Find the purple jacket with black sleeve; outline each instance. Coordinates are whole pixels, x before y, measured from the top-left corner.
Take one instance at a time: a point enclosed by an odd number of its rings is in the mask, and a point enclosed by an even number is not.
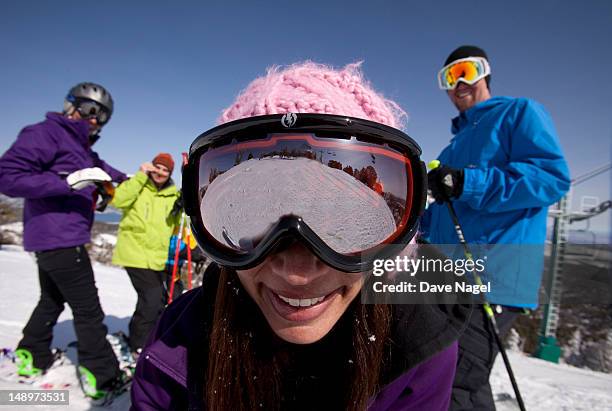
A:
[[[368,409],[372,411],[393,410],[411,410],[446,411],[450,403],[451,391],[457,359],[457,339],[471,311],[471,306],[453,305],[394,305],[393,310],[392,336],[390,340],[391,360],[384,370],[381,383],[382,389],[372,398]],[[167,308],[141,354],[131,388],[132,411],[173,410],[205,410],[207,405],[203,403],[207,357],[208,337],[218,279],[218,271],[213,263],[205,275],[204,286],[183,295]],[[314,390],[309,399],[320,405],[319,409],[328,409],[329,405],[321,392]]]
[[[107,172],[115,182],[120,182],[127,178],[125,174],[113,168],[100,159],[96,152],[91,150],[89,140],[89,124],[84,120],[71,120],[59,113],[47,113],[45,121],[23,128],[17,139],[0,159],[0,192],[11,197],[21,197],[25,199],[23,216],[24,228],[24,248],[28,251],[41,251],[80,245],[90,242],[90,232],[94,214],[94,196],[95,188],[92,186],[73,192],[65,180],[68,174],[83,168],[98,167]]]

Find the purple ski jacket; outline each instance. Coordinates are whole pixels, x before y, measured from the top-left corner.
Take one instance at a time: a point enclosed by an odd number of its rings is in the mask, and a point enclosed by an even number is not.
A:
[[[114,181],[120,182],[127,178],[125,174],[113,168],[100,159],[97,153],[91,150],[89,142],[89,124],[84,120],[71,120],[59,113],[49,112],[46,116],[46,120],[24,128],[13,144],[0,159],[0,192],[11,197],[21,197],[25,199],[23,216],[24,228],[24,248],[28,251],[41,251],[80,245],[90,242],[90,232],[94,214],[94,196],[95,188],[92,186],[73,192],[64,179],[69,174],[83,168],[98,167],[107,172]]]
[[[420,305],[406,306],[396,305],[400,312],[395,315],[392,336],[395,348],[393,365],[387,369],[382,390],[372,398],[369,410],[411,410],[446,411],[449,406],[452,386],[457,359],[457,339],[470,311],[464,306],[452,306]],[[207,341],[206,320],[212,312],[216,287],[209,284],[218,281],[207,271],[204,284],[209,286],[186,293],[167,308],[141,354],[131,388],[131,411],[175,410],[203,410],[207,407],[202,402]],[[321,397],[321,408],[325,409],[325,399]]]

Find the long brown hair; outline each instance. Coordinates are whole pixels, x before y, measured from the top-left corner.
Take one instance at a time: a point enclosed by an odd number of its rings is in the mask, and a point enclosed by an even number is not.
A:
[[[332,394],[337,398],[324,398],[320,391],[324,384],[314,385],[302,384],[301,373],[296,359],[300,354],[316,348],[290,344],[279,339],[270,328],[260,310],[243,288],[234,271],[221,269],[215,304],[213,323],[210,338],[207,369],[204,393],[206,408],[214,411],[237,410],[276,410],[287,407],[292,401],[298,404],[313,403],[325,408],[334,403],[340,409],[360,411],[366,409],[370,398],[377,392],[391,321],[390,305],[366,305],[355,299],[343,316],[323,340],[311,345],[322,347],[317,353],[323,353],[324,359],[318,362],[319,354],[309,356],[305,363],[319,362],[318,369],[328,376],[326,381],[334,384]]]

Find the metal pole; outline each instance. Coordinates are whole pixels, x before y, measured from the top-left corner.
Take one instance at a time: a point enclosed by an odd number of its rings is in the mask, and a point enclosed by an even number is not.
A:
[[[182,215],[178,233],[177,235],[177,239],[175,251],[174,262],[169,291],[168,300],[168,304],[172,303],[173,299],[173,295],[175,284],[176,279],[177,281],[177,276],[179,261],[180,246],[182,238],[183,229],[185,222],[186,215],[183,211]]]
[[[568,193],[557,203],[556,208],[553,212],[554,218],[552,237],[551,252],[549,266],[549,276],[546,288],[549,294],[549,300],[548,304],[544,305],[544,315],[541,327],[538,348],[535,354],[536,357],[558,364],[561,352],[556,336],[556,331],[558,326],[560,306],[562,293],[562,272],[568,238],[570,193]]]
[[[527,411],[523,400],[510,362],[500,336],[500,332],[495,318],[494,311],[485,297],[481,294],[483,309],[488,320],[493,329],[493,334],[500,353],[501,353],[510,381],[516,396],[517,402],[521,411]],[[464,249],[464,254],[470,261],[474,258],[465,239],[464,234],[453,206],[451,202],[447,201],[446,203],[460,241]],[[479,275],[474,272],[473,276],[477,285],[483,285],[482,281]]]
[[[521,411],[527,411],[523,400],[510,362],[500,336],[500,332],[496,321],[493,309],[485,296],[481,293],[482,306],[485,316],[488,320],[493,330],[493,335],[506,368],[512,386],[516,396],[517,402]],[[464,249],[464,253],[467,259],[473,260],[473,255],[465,238],[464,234],[453,205],[451,201],[447,199],[446,203],[460,243]],[[430,169],[435,169],[441,165],[438,160],[433,160],[428,165]],[[479,275],[474,272],[473,276],[477,285],[483,285],[482,281]]]

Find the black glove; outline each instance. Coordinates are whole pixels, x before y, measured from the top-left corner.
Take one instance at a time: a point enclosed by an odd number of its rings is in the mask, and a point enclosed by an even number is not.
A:
[[[96,190],[94,193],[94,197],[96,200],[96,210],[100,212],[104,212],[108,205],[113,199],[115,191],[115,188],[111,182],[95,182]]]
[[[428,173],[428,187],[432,195],[439,204],[449,200],[460,197],[463,191],[464,179],[464,173],[463,169],[457,169],[445,166],[441,166]]]
[[[184,208],[184,205],[182,196],[182,192],[179,192],[179,195],[174,204],[172,209],[170,213],[171,216],[175,217],[181,214]]]

